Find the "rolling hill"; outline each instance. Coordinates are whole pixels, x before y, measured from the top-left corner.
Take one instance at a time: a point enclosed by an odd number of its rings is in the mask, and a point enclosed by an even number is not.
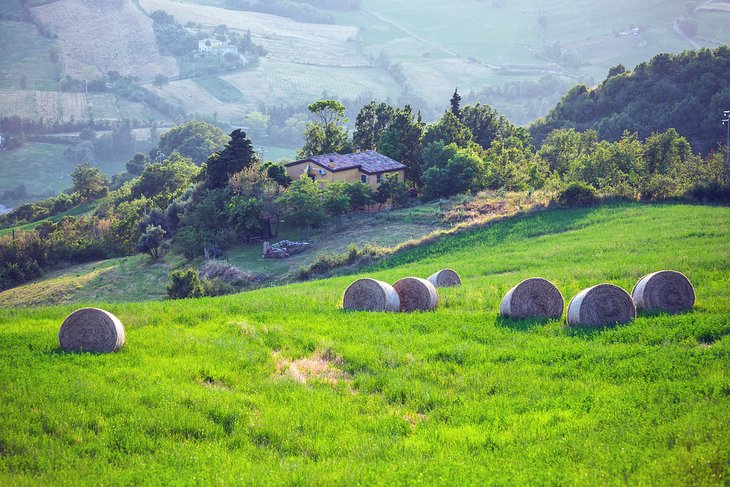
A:
[[[68,354],[58,351],[57,328],[73,307],[0,310],[0,481],[5,484],[45,483],[86,484],[105,479],[114,484],[156,483],[363,484],[420,483],[654,484],[721,485],[727,482],[730,456],[728,348],[730,210],[724,207],[623,204],[596,208],[544,211],[411,250],[378,265],[366,274],[391,282],[406,275],[426,275],[445,266],[459,270],[464,286],[440,291],[441,307],[434,313],[399,314],[348,312],[338,310],[343,290],[354,277],[343,277],[211,299],[155,303],[121,303],[108,306],[127,326],[127,346],[112,355]],[[562,322],[512,321],[496,316],[501,295],[523,278],[539,275],[554,281],[567,299],[589,285],[608,281],[629,289],[644,273],[670,267],[687,273],[697,290],[695,311],[675,316],[643,314],[631,324],[603,329],[566,328]]]

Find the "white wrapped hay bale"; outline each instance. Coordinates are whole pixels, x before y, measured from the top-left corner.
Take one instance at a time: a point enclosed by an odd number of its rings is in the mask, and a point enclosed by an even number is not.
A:
[[[416,277],[409,277],[398,280],[393,286],[398,294],[400,301],[400,310],[405,312],[420,311],[431,311],[436,309],[438,305],[438,294],[434,285],[428,280]]]
[[[567,322],[569,326],[584,326],[599,327],[616,324],[628,323],[636,318],[636,307],[632,298],[624,289],[612,284],[600,284],[583,290],[574,297],[569,304],[567,314]]]
[[[500,303],[500,314],[505,317],[518,319],[527,318],[548,318],[559,319],[563,314],[564,300],[562,295],[555,285],[543,278],[527,278],[508,291]]]
[[[390,284],[370,278],[363,278],[354,282],[346,289],[343,300],[343,309],[353,310],[374,311],[389,311],[396,312],[400,310],[400,302],[398,294]]]
[[[59,332],[59,340],[61,348],[68,351],[106,353],[118,351],[125,343],[125,330],[119,319],[109,312],[96,308],[82,308],[72,313],[64,320]]]
[[[638,309],[648,311],[655,311],[671,313],[678,313],[691,310],[695,303],[695,291],[689,279],[680,272],[669,270],[663,270],[646,275],[637,283],[632,292],[632,296]]]
[[[436,288],[447,287],[455,287],[461,285],[461,281],[459,276],[454,270],[450,269],[444,269],[435,273],[428,277],[428,281],[432,283]]]

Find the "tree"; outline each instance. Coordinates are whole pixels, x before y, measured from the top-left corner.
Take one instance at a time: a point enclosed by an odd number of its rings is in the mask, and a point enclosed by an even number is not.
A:
[[[337,100],[320,100],[309,105],[308,109],[320,121],[308,123],[304,133],[305,143],[298,153],[298,157],[302,159],[313,156],[331,153],[344,153],[350,150],[347,131],[344,125],[348,121],[345,117],[345,107]]]
[[[189,158],[182,157],[179,153],[173,153],[170,157],[159,163],[147,164],[140,176],[132,186],[131,191],[132,198],[142,196],[154,200],[154,204],[163,209],[176,197],[180,195],[191,183],[200,170]]]
[[[432,199],[439,197],[447,197],[469,191],[477,191],[483,187],[487,173],[485,164],[481,157],[472,150],[459,147],[453,143],[446,145],[439,140],[428,145],[424,150],[424,173],[423,177],[424,183],[423,193],[425,198]]]
[[[341,216],[351,210],[351,202],[349,194],[349,188],[350,184],[345,182],[336,182],[327,184],[327,185],[322,192],[322,201],[324,210],[330,215],[336,218],[337,227],[339,228],[341,223]]]
[[[450,103],[451,107],[451,111],[457,119],[462,119],[462,114],[460,106],[461,101],[462,97],[458,93],[458,87],[453,94]]]
[[[137,153],[135,156],[126,163],[126,169],[129,174],[133,176],[139,176],[149,162],[149,160],[145,154],[141,153]]]
[[[281,186],[286,187],[291,183],[291,179],[288,175],[284,166],[273,162],[267,162],[262,165],[262,170],[265,170],[268,177],[273,181],[274,181]]]
[[[489,149],[494,139],[499,136],[506,137],[515,130],[514,126],[503,116],[498,113],[495,109],[488,105],[483,105],[477,103],[474,105],[467,105],[462,111],[461,121],[469,129],[472,134],[474,141],[484,149]]]
[[[383,205],[390,199],[392,207],[400,206],[404,205],[408,198],[407,188],[404,182],[400,181],[399,180],[397,175],[387,175],[381,182],[374,196],[374,200],[379,204],[378,210],[379,212]]]
[[[224,132],[218,128],[205,122],[191,121],[175,127],[161,136],[158,148],[160,152],[166,155],[176,152],[180,153],[182,156],[190,158],[198,165],[206,161],[209,156],[223,148],[228,139]]]
[[[424,132],[424,125],[419,112],[418,116],[414,116],[410,106],[406,105],[402,110],[396,110],[392,117],[387,129],[381,135],[378,144],[379,151],[389,157],[406,165],[406,178],[416,186],[421,186],[422,163],[421,154]]]
[[[348,185],[348,195],[350,199],[350,208],[352,212],[362,207],[366,207],[374,203],[374,193],[370,186],[359,181]]]
[[[261,229],[261,219],[263,206],[263,202],[259,199],[255,197],[246,197],[238,195],[233,197],[228,204],[227,213],[228,222],[233,230],[246,242],[256,233],[256,231]]]
[[[230,176],[255,163],[255,157],[253,147],[251,141],[241,129],[237,129],[230,133],[230,139],[223,150],[212,155],[208,159],[206,171],[206,187],[210,189],[222,188],[226,187]]]
[[[112,130],[111,137],[111,148],[114,155],[118,157],[128,157],[134,150],[136,140],[132,131],[132,125],[130,120],[124,119],[123,121],[117,122]]]
[[[644,146],[644,156],[649,174],[659,173],[664,174],[677,171],[692,155],[691,147],[688,141],[677,132],[673,127],[662,133],[654,133],[646,139]]]
[[[473,140],[472,134],[469,130],[453,112],[447,111],[437,123],[432,124],[427,127],[423,140],[424,146],[436,141],[441,141],[446,145],[453,143],[460,147],[467,147]]]
[[[323,210],[317,183],[307,176],[303,174],[299,179],[292,182],[283,194],[278,200],[284,208],[286,218],[296,225],[303,226],[307,228],[307,239],[311,234],[311,226],[320,223],[324,218]]]
[[[103,196],[107,193],[108,187],[108,181],[99,168],[93,167],[87,162],[77,165],[71,176],[73,181],[72,192],[78,192],[82,198],[86,199]]]
[[[155,85],[159,87],[163,87],[169,84],[169,78],[163,74],[159,74],[155,76],[154,81],[153,81]]]
[[[172,271],[169,275],[170,282],[167,287],[168,298],[173,299],[197,298],[204,296],[204,290],[198,274],[197,270],[193,268]]]
[[[385,103],[376,104],[375,102],[371,102],[361,108],[356,119],[356,126],[353,135],[353,145],[363,150],[377,150],[377,145],[382,133],[387,127],[394,113],[394,109]]]
[[[166,232],[161,226],[153,225],[148,225],[144,233],[139,238],[137,242],[136,249],[141,252],[147,252],[155,260],[158,256],[159,248],[163,241],[164,236]]]

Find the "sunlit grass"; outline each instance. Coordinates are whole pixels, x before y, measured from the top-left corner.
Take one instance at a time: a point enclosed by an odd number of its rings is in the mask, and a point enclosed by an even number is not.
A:
[[[0,309],[0,484],[209,483],[430,484],[724,484],[730,473],[730,378],[728,374],[730,315],[730,208],[678,205],[619,205],[589,209],[544,211],[396,255],[366,273],[391,282],[407,275],[425,276],[445,266],[459,270],[464,286],[440,291],[441,309],[425,314],[346,313],[338,309],[343,291],[353,276],[268,289],[222,298],[156,303],[117,304],[105,306],[125,323],[129,343],[119,353],[101,356],[59,353],[56,336],[61,320],[74,308]],[[553,280],[567,299],[585,286],[608,281],[629,289],[642,274],[665,267],[685,271],[697,289],[696,310],[679,316],[643,315],[629,325],[601,330],[567,329],[562,322],[511,321],[497,318],[498,302],[504,292],[523,278],[538,275]],[[322,356],[343,372],[339,380],[301,383],[280,372],[281,362]]]

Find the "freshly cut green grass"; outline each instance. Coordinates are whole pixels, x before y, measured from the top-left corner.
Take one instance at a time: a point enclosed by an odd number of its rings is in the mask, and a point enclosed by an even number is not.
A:
[[[0,310],[0,481],[4,484],[137,484],[145,483],[256,484],[582,484],[724,485],[730,477],[730,227],[730,208],[631,204],[588,209],[543,211],[399,254],[366,274],[388,281],[450,267],[461,273],[463,287],[440,290],[441,306],[435,313],[396,314],[344,312],[339,309],[342,293],[354,276],[262,290],[224,298],[106,306],[126,325],[128,343],[120,353],[109,355],[67,354],[58,351],[56,334],[63,319],[74,307]],[[599,330],[566,328],[562,321],[514,321],[497,318],[498,303],[505,291],[525,277],[542,276],[555,282],[567,299],[586,286],[608,281],[629,289],[645,273],[669,267],[686,273],[697,289],[696,310],[678,316],[643,315],[631,324]]]

